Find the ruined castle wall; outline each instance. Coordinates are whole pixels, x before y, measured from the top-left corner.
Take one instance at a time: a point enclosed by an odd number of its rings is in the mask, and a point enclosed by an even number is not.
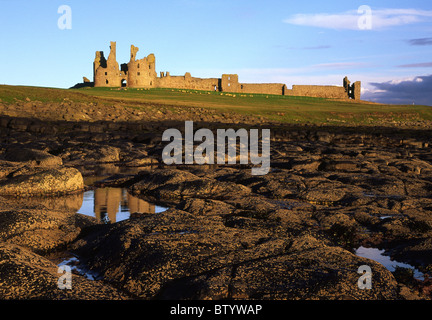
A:
[[[223,74],[221,80],[221,91],[225,92],[242,93],[268,94],[283,95],[286,87],[284,84],[277,84],[271,83],[267,84],[249,83],[239,83],[238,76],[237,74]]]
[[[131,45],[131,57],[129,63],[123,64],[120,70],[116,58],[116,42],[111,42],[109,58],[105,59],[102,51],[97,51],[94,63],[94,87],[118,87],[125,86],[133,88],[172,88],[211,91],[217,91],[249,94],[266,94],[315,97],[334,99],[349,99],[360,100],[361,92],[361,83],[359,80],[352,85],[346,76],[343,80],[343,86],[292,85],[292,89],[287,89],[286,84],[264,83],[239,83],[239,79],[237,74],[223,74],[221,78],[196,78],[187,73],[183,76],[171,76],[168,72],[164,73],[157,77],[155,65],[155,56],[151,54],[144,58],[137,60],[136,55],[140,48]]]
[[[122,76],[122,75],[118,69],[117,70],[115,66],[113,67],[107,66],[107,68],[98,67],[97,71],[96,69],[94,83],[95,81],[95,87],[117,87],[121,86]]]
[[[239,92],[245,93],[266,94],[283,95],[286,87],[284,84],[257,84],[241,83],[239,87],[240,88]]]
[[[110,49],[110,53],[107,60],[105,61],[102,60],[103,54],[96,54],[95,64],[94,81],[95,87],[117,87],[121,86],[122,76],[118,63],[116,59],[116,43],[111,41]]]
[[[224,92],[240,92],[241,87],[238,80],[238,75],[236,74],[223,74],[221,79],[221,83],[220,90]]]
[[[169,75],[160,77],[156,79],[156,86],[160,88],[173,88],[184,89],[199,90],[212,91],[219,90],[219,82],[220,82],[218,78],[199,78],[191,77],[189,73],[186,73],[185,76],[171,76]]]
[[[354,87],[353,91],[354,89],[354,100],[360,100],[361,98],[361,81],[356,81],[353,86]]]
[[[285,90],[285,95],[294,96],[303,96],[316,97],[334,99],[348,99],[348,95],[344,87],[332,86],[326,86],[304,85],[293,85],[291,90]]]
[[[136,60],[132,59],[128,64],[128,69],[127,86],[132,88],[155,87],[156,85],[156,81],[157,75],[155,69],[155,55],[151,54],[143,59]]]

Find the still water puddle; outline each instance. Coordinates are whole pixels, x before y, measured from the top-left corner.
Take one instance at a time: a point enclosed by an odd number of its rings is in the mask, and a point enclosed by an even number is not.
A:
[[[156,205],[134,196],[128,193],[126,189],[120,188],[98,188],[96,189],[84,192],[83,197],[82,204],[77,212],[78,213],[94,217],[99,221],[102,221],[108,223],[113,223],[129,219],[131,213],[159,213],[167,210],[168,208]]]
[[[141,213],[146,214],[159,213],[167,210],[168,208],[156,205],[152,203],[136,197],[128,193],[127,188],[98,188],[88,191],[75,194],[55,197],[33,198],[26,199],[26,205],[43,206],[50,210],[55,210],[73,212],[93,217],[100,221],[107,223],[113,223],[125,220],[130,218],[131,213]]]
[[[381,250],[376,248],[368,248],[361,246],[356,250],[355,254],[361,257],[367,258],[375,261],[381,264],[385,267],[391,272],[395,271],[396,267],[408,268],[414,271],[414,278],[420,280],[424,280],[424,274],[415,268],[411,265],[393,260],[388,256],[384,255],[385,250]]]
[[[138,212],[144,214],[149,214],[163,212],[169,208],[162,207],[133,196],[127,192],[127,189],[121,188],[97,188],[79,194],[65,197],[59,197],[54,200],[46,199],[44,205],[50,207],[72,210],[79,214],[87,215],[95,218],[99,221],[106,223],[113,223],[129,219],[131,213]],[[91,270],[84,264],[80,262],[79,257],[73,256],[67,256],[58,265],[58,267],[69,266],[70,270],[83,276],[89,280],[101,280],[102,276]]]
[[[27,199],[25,203],[36,206],[43,206],[50,210],[63,210],[93,217],[105,223],[114,223],[129,219],[132,213],[152,214],[166,211],[168,208],[157,205],[134,196],[129,193],[126,188],[116,188],[108,187],[106,188],[97,188],[87,191],[69,195],[55,197],[31,198]],[[74,272],[83,276],[89,280],[97,280],[102,279],[102,276],[91,270],[84,264],[80,262],[79,257],[68,254],[57,262],[58,267],[67,266]],[[90,187],[97,181],[110,175],[97,175],[84,178],[85,184]]]
[[[70,268],[70,271],[74,272],[84,277],[89,280],[98,280],[102,279],[102,276],[98,273],[89,269],[85,265],[81,263],[77,257],[73,256],[65,258],[58,264],[57,265],[58,267],[67,266]]]

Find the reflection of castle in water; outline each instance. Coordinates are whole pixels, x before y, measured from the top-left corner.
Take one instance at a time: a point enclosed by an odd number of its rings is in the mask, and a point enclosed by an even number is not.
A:
[[[43,206],[50,210],[55,210],[71,212],[82,214],[94,217],[101,221],[116,222],[130,218],[130,213],[156,213],[165,211],[168,208],[158,206],[136,197],[128,193],[127,189],[119,188],[99,188],[85,192],[55,197],[34,197],[25,199],[25,204],[29,206]]]
[[[111,222],[116,222],[118,213],[128,212],[133,213],[137,212],[142,213],[155,213],[156,210],[155,205],[151,204],[146,201],[130,195],[125,189],[119,188],[102,188],[94,190],[94,211],[95,217],[99,220],[109,220]]]

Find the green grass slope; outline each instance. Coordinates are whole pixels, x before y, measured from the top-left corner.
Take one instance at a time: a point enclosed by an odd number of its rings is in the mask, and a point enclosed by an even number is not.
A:
[[[337,124],[378,125],[385,123],[427,122],[432,120],[432,107],[426,106],[376,104],[362,101],[337,101],[320,98],[284,96],[271,95],[227,93],[192,90],[170,89],[95,88],[67,89],[48,88],[21,86],[5,86],[0,86],[0,102],[10,104],[18,100],[24,101],[26,100],[48,102],[60,102],[67,99],[77,102],[96,102],[104,104],[110,104],[119,102],[129,107],[138,109],[145,108],[149,105],[182,106],[208,108],[224,112],[233,112],[255,116],[274,121],[289,123],[307,123],[339,125]]]

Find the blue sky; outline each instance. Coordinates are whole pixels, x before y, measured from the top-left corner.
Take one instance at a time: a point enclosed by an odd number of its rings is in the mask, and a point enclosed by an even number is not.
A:
[[[204,0],[112,1],[60,1],[0,0],[1,47],[0,52],[0,84],[47,86],[65,88],[82,81],[83,75],[92,79],[92,67],[95,51],[102,50],[108,57],[110,41],[117,41],[117,59],[120,64],[129,61],[130,45],[139,46],[138,59],[154,52],[156,56],[156,70],[178,75],[190,72],[196,77],[220,77],[222,73],[238,73],[240,82],[270,82],[285,83],[289,88],[294,84],[342,85],[342,80],[345,75],[352,81],[362,81],[364,99],[374,101],[396,103],[432,104],[432,6],[432,2],[424,0],[398,1],[328,1],[236,0],[208,1]],[[59,17],[58,8],[62,5],[69,5],[72,11],[72,29],[60,30],[57,24]],[[363,12],[357,12],[360,6],[369,6],[372,11],[371,19]],[[372,22],[371,28],[359,28],[358,20]]]

